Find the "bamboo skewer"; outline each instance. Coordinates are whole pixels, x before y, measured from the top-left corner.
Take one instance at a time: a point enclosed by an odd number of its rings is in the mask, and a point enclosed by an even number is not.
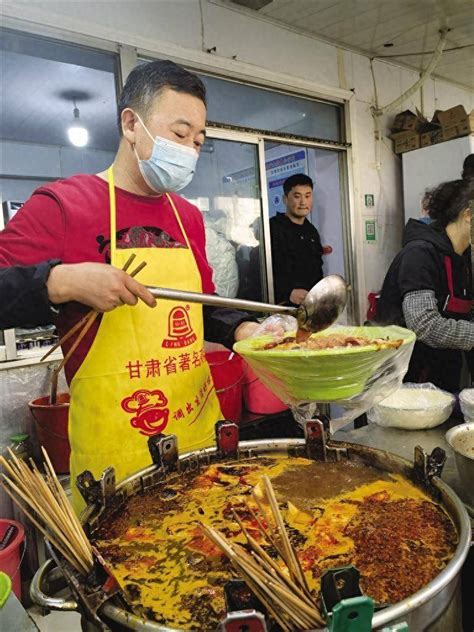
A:
[[[255,491],[252,491],[252,497],[268,527],[268,528],[264,530],[268,539],[281,555],[280,547],[277,534],[274,529],[267,513],[262,504],[260,500],[255,493]],[[259,525],[262,524],[257,518]]]
[[[77,551],[85,564],[89,563],[92,564],[92,557],[88,559],[87,550],[87,545],[75,536],[71,531],[70,522],[61,520],[61,516],[55,511],[54,498],[44,479],[37,469],[31,471],[24,461],[18,460],[16,456],[10,451],[11,458],[15,461],[17,466],[22,473],[26,486],[24,485],[23,493],[30,501],[30,505],[43,519],[47,524],[49,519],[51,528],[55,530],[64,543],[70,541],[73,546],[77,547]],[[43,499],[43,504],[40,503],[40,499]],[[12,481],[6,481],[11,485]],[[36,494],[32,493],[36,490]]]
[[[54,344],[40,360],[42,362],[65,342],[84,325],[90,316],[93,310],[91,310],[79,321],[70,329],[66,333],[59,341]],[[126,262],[122,269],[126,272],[136,257],[137,256],[133,253]],[[137,274],[137,271],[134,273]]]
[[[67,333],[50,348],[42,358],[41,356],[40,362],[45,360],[57,349],[65,342],[84,325],[89,318],[91,313],[89,310],[86,315],[80,320],[71,328],[69,329]]]
[[[249,542],[256,554],[254,557],[257,562],[262,565],[266,564],[271,567],[283,582],[297,594],[300,598],[304,600],[311,606],[312,602],[308,595],[292,582],[291,579],[284,574],[281,569],[276,563],[256,541],[250,536],[250,540]]]
[[[84,337],[91,327],[99,314],[97,311],[91,311],[86,319],[86,323],[74,342],[69,349],[67,353],[64,357],[60,363],[54,370],[52,378],[52,382],[55,381],[57,385],[57,378],[59,373],[66,363],[70,358],[80,344]]]
[[[244,504],[247,510],[252,516],[252,517],[257,523],[261,531],[264,535],[267,540],[277,549],[277,545],[272,534],[265,526],[258,515],[250,506],[246,500],[244,500]],[[256,495],[252,492],[253,498],[257,505],[262,516],[266,519],[268,525],[268,517],[265,516],[264,511]]]
[[[86,547],[89,548],[89,543],[77,515],[73,510],[64,490],[57,477],[48,454],[44,447],[41,446],[42,451],[45,461],[45,463],[49,469],[53,481],[58,492],[61,504],[66,513],[69,517],[73,526],[79,537],[83,540]]]
[[[41,472],[31,460],[31,467],[24,461],[17,458],[13,452],[9,450],[9,461],[0,455],[0,463],[7,473],[3,473],[3,486],[6,492],[38,529],[77,571],[86,575],[92,568],[94,561],[92,548],[82,527],[70,504],[53,468],[50,460],[43,447],[45,474]]]
[[[305,577],[296,554],[291,544],[280,512],[275,494],[269,478],[265,475],[263,479],[267,496],[269,500],[273,515],[275,519],[281,540],[286,553],[288,556],[290,572],[294,573],[295,577],[305,592],[309,595],[310,593]]]
[[[15,494],[10,494],[16,503],[17,501],[16,496],[20,498],[28,505],[32,508],[44,524],[46,524],[54,536],[54,538],[49,535],[48,539],[58,545],[58,548],[63,547],[70,550],[73,556],[78,561],[73,565],[77,568],[78,564],[83,567],[82,555],[76,550],[74,548],[74,544],[71,543],[57,527],[55,523],[51,521],[44,509],[25,494],[10,480],[4,476],[5,481],[6,481]],[[6,485],[3,489],[7,489]]]
[[[211,530],[206,532],[211,539],[226,553],[234,566],[250,585],[252,589],[256,584],[260,592],[260,599],[272,614],[277,610],[283,609],[283,616],[290,616],[299,629],[308,629],[318,624],[314,604],[311,609],[299,599],[293,596],[290,590],[284,588],[255,564],[245,551],[237,545],[229,545],[218,532]],[[276,591],[278,595],[278,601],[274,601]],[[294,630],[294,626],[289,629]]]
[[[271,519],[259,498],[254,493],[253,497],[266,526],[253,509],[245,502],[246,509],[257,522],[263,541],[275,548],[280,558],[280,564],[269,555],[262,546],[251,534],[233,507],[232,512],[250,548],[250,553],[242,545],[230,542],[221,533],[210,527],[202,526],[204,533],[220,548],[230,561],[234,569],[244,580],[250,589],[265,606],[272,617],[285,631],[292,632],[324,626],[324,622],[311,594],[298,558],[289,538],[270,479],[264,476],[263,483],[271,514]]]
[[[312,616],[314,615],[314,605],[306,606],[302,600],[292,594],[291,589],[289,590],[277,582],[275,582],[271,572],[268,575],[262,568],[260,573],[260,570],[255,564],[251,558],[249,558],[246,552],[242,550],[243,557],[254,572],[257,571],[261,578],[268,586],[272,591],[274,590],[278,592],[283,599],[292,603],[302,610],[306,612],[307,615]]]
[[[308,596],[296,587],[291,581],[291,579],[286,576],[278,565],[249,533],[245,526],[234,509],[232,509],[232,512],[254,553],[254,560],[263,567],[270,571],[270,575],[273,572],[293,590],[297,589],[299,596],[303,599],[309,600],[308,601],[311,606],[312,603]]]
[[[65,536],[77,549],[81,557],[85,564],[92,563],[92,558],[88,559],[87,547],[82,539],[74,529],[73,524],[67,520],[64,522],[58,521],[58,519],[53,512],[48,512],[57,523],[58,529],[62,528]],[[34,472],[39,488],[43,488],[45,497],[49,499],[52,494],[54,498],[56,496],[50,487],[46,482],[37,468],[35,467]],[[47,477],[48,483],[52,478]],[[59,508],[63,509],[61,503]]]
[[[36,520],[32,515],[18,499],[8,488],[7,486],[4,486],[4,490],[7,494],[17,505],[21,510],[35,526],[43,535],[48,541],[51,541],[51,537],[48,533]],[[73,567],[77,568],[77,561],[73,560],[70,556],[62,547],[57,541],[53,542],[54,546],[65,558]],[[89,569],[82,569],[87,572]]]
[[[267,608],[272,615],[285,631],[291,631],[291,627],[289,627],[282,614],[278,613],[272,605],[268,603],[268,599],[266,597],[266,588],[262,589],[252,573],[249,574],[241,564],[237,561],[237,557],[232,548],[228,546],[226,542],[217,531],[202,525],[203,530],[210,539],[226,553],[234,567],[240,575],[243,575],[246,582],[254,593]]]
[[[82,327],[82,329],[76,339],[59,365],[55,368],[51,377],[50,404],[56,403],[57,389],[59,374],[61,370],[69,360],[83,339],[86,334],[92,326],[100,312],[91,309],[87,314],[66,333],[41,359],[41,361],[45,360],[49,355],[66,341]],[[134,278],[148,263],[142,262],[129,275]],[[136,255],[132,254],[121,269],[126,272],[136,257]]]

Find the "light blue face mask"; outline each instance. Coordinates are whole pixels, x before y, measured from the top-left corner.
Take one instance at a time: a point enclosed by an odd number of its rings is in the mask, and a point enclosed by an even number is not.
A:
[[[158,136],[153,138],[141,119],[137,114],[137,117],[150,137],[153,141],[153,149],[150,158],[146,160],[140,159],[134,145],[134,150],[137,157],[140,171],[145,181],[151,189],[158,193],[172,192],[181,190],[190,183],[194,175],[198,158],[198,151]]]

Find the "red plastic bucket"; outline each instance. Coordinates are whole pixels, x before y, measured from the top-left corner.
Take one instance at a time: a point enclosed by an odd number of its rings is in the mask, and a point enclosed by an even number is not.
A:
[[[255,414],[275,414],[288,409],[288,406],[272,393],[258,378],[248,364],[244,362],[243,397],[244,403],[247,410]]]
[[[4,519],[0,519],[0,541],[2,540],[7,530],[10,526],[14,526],[17,530],[15,535],[6,548],[0,551],[0,570],[7,574],[11,578],[13,591],[19,600],[21,600],[21,579],[20,566],[21,560],[20,553],[21,545],[24,540],[24,529],[22,525],[16,521]]]
[[[224,418],[240,424],[242,412],[242,386],[243,372],[242,359],[237,355],[230,351],[218,351],[206,353],[206,354],[222,412]]]
[[[70,446],[68,436],[69,394],[63,393],[57,395],[57,400],[55,404],[49,404],[49,396],[45,396],[31,401],[29,404],[30,409],[36,422],[36,430],[39,443],[44,446],[52,462],[54,468],[57,473],[69,473],[69,468]]]

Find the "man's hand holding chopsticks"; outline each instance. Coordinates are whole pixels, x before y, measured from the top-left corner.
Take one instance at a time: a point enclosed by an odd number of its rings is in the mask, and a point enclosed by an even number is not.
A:
[[[89,306],[99,312],[106,312],[124,304],[135,305],[139,299],[152,308],[156,306],[156,300],[146,287],[130,276],[127,272],[106,264],[88,262],[76,264],[61,264],[52,268],[46,285],[50,301],[54,304],[76,301]]]

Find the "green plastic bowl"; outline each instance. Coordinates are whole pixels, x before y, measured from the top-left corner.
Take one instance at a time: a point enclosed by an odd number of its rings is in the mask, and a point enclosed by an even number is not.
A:
[[[4,606],[11,592],[12,584],[10,577],[2,571],[0,571],[0,610]]]
[[[261,381],[286,403],[292,404],[309,401],[325,403],[344,401],[356,397],[365,391],[381,377],[386,377],[391,373],[399,372],[403,375],[406,371],[416,337],[412,331],[396,326],[387,327],[337,327],[328,329],[315,336],[322,337],[335,333],[373,338],[404,339],[403,344],[397,349],[377,349],[375,345],[363,347],[340,348],[319,350],[257,350],[273,338],[268,336],[243,340],[234,344],[234,351],[245,358]]]

